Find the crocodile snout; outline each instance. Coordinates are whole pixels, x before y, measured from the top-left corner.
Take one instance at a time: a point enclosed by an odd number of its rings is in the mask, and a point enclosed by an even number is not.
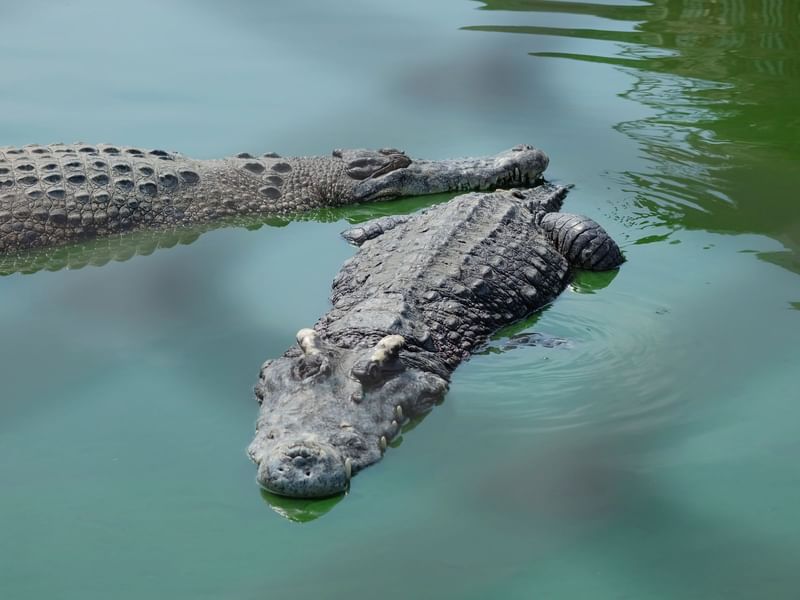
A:
[[[544,152],[530,145],[522,144],[496,156],[495,163],[497,181],[494,183],[502,185],[532,185],[541,175],[549,165],[549,158]]]
[[[285,442],[274,447],[260,459],[257,477],[258,482],[263,488],[278,495],[305,498],[330,496],[346,490],[350,477],[349,466],[338,451],[331,446],[309,439]]]

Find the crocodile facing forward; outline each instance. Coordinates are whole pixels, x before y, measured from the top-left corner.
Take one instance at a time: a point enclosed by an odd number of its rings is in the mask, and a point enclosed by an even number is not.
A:
[[[171,152],[107,145],[59,144],[0,148],[0,254],[57,244],[137,229],[153,229],[208,222],[219,218],[248,215],[294,214],[322,207],[452,191],[484,190],[533,183],[547,167],[547,155],[525,144],[491,157],[435,161],[413,160],[398,150],[334,150],[330,157],[282,158],[272,152],[258,157],[245,153],[219,160],[196,160]]]
[[[346,232],[345,237],[363,246],[340,271],[333,282],[332,309],[311,329],[302,329],[297,336],[298,346],[264,365],[255,391],[261,407],[249,455],[258,466],[257,479],[261,486],[280,495],[299,497],[323,497],[346,490],[352,475],[380,459],[388,444],[407,421],[428,411],[445,394],[452,371],[500,328],[526,316],[553,300],[565,288],[573,268],[602,270],[618,267],[624,260],[616,244],[597,223],[585,217],[557,212],[567,190],[544,185],[535,189],[466,194],[409,218],[384,218]]]

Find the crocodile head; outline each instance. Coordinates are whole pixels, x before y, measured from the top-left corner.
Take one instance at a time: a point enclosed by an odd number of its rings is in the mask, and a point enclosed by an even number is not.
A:
[[[405,365],[399,356],[405,340],[400,336],[392,335],[383,338],[375,346],[359,349],[345,349],[324,342],[313,329],[298,331],[297,340],[302,353],[269,361],[262,368],[256,391],[261,407],[255,437],[248,450],[251,459],[258,465],[257,480],[262,487],[278,495],[307,498],[331,496],[346,490],[353,474],[381,459],[389,441],[400,433],[402,425],[410,419],[428,411],[444,394],[448,384],[441,377]]]
[[[536,181],[547,167],[549,160],[545,153],[529,145],[519,145],[493,156],[447,160],[413,160],[397,149],[365,150],[334,150],[333,157],[343,162],[344,171],[350,180],[347,202],[364,202],[393,199],[399,197],[461,191],[491,190],[500,187],[514,187],[530,185]]]

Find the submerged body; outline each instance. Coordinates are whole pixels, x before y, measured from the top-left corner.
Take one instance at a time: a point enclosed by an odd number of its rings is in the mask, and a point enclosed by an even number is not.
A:
[[[46,146],[0,147],[0,254],[140,229],[153,229],[203,223],[230,216],[294,214],[323,207],[451,191],[484,190],[506,185],[526,185],[534,182],[547,167],[547,155],[525,144],[491,157],[435,161],[413,160],[398,150],[334,150],[330,157],[282,158],[272,152],[258,157],[245,153],[225,159],[197,160],[171,152],[105,145],[57,144]]]
[[[624,261],[618,247],[594,220],[557,212],[567,190],[543,185],[535,189],[464,195],[409,218],[384,218],[346,232],[344,237],[362,245],[360,251],[346,263],[333,281],[332,308],[313,328],[298,332],[298,347],[263,366],[255,394],[262,405],[249,455],[258,465],[258,482],[276,494],[301,497],[320,497],[343,491],[354,473],[379,460],[391,439],[398,435],[405,422],[429,410],[445,393],[451,372],[497,330],[530,314],[553,300],[566,287],[572,268],[613,269]]]

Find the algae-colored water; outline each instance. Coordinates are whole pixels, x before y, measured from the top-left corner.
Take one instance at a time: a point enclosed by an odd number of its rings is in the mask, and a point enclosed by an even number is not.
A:
[[[0,418],[0,597],[11,599],[499,598],[796,599],[800,593],[800,395],[797,376],[800,367],[800,3],[795,0],[663,0],[609,3],[536,0],[356,1],[109,3],[89,1],[12,3],[0,9],[0,145],[85,139],[172,149],[203,157],[275,150],[287,154],[327,153],[335,147],[400,147],[419,157],[489,154],[522,142],[538,144],[551,155],[550,179],[577,184],[566,206],[599,219],[624,247],[628,261],[616,276],[583,276],[543,314],[511,330],[568,338],[564,346],[504,348],[503,339],[458,369],[446,400],[377,465],[357,477],[348,497],[322,502],[291,502],[261,495],[245,452],[257,413],[251,390],[261,361],[281,352],[327,308],[328,284],[351,250],[337,235],[351,220],[424,206],[431,198],[328,213],[312,220],[127,240],[117,245],[98,244],[0,263]]]

